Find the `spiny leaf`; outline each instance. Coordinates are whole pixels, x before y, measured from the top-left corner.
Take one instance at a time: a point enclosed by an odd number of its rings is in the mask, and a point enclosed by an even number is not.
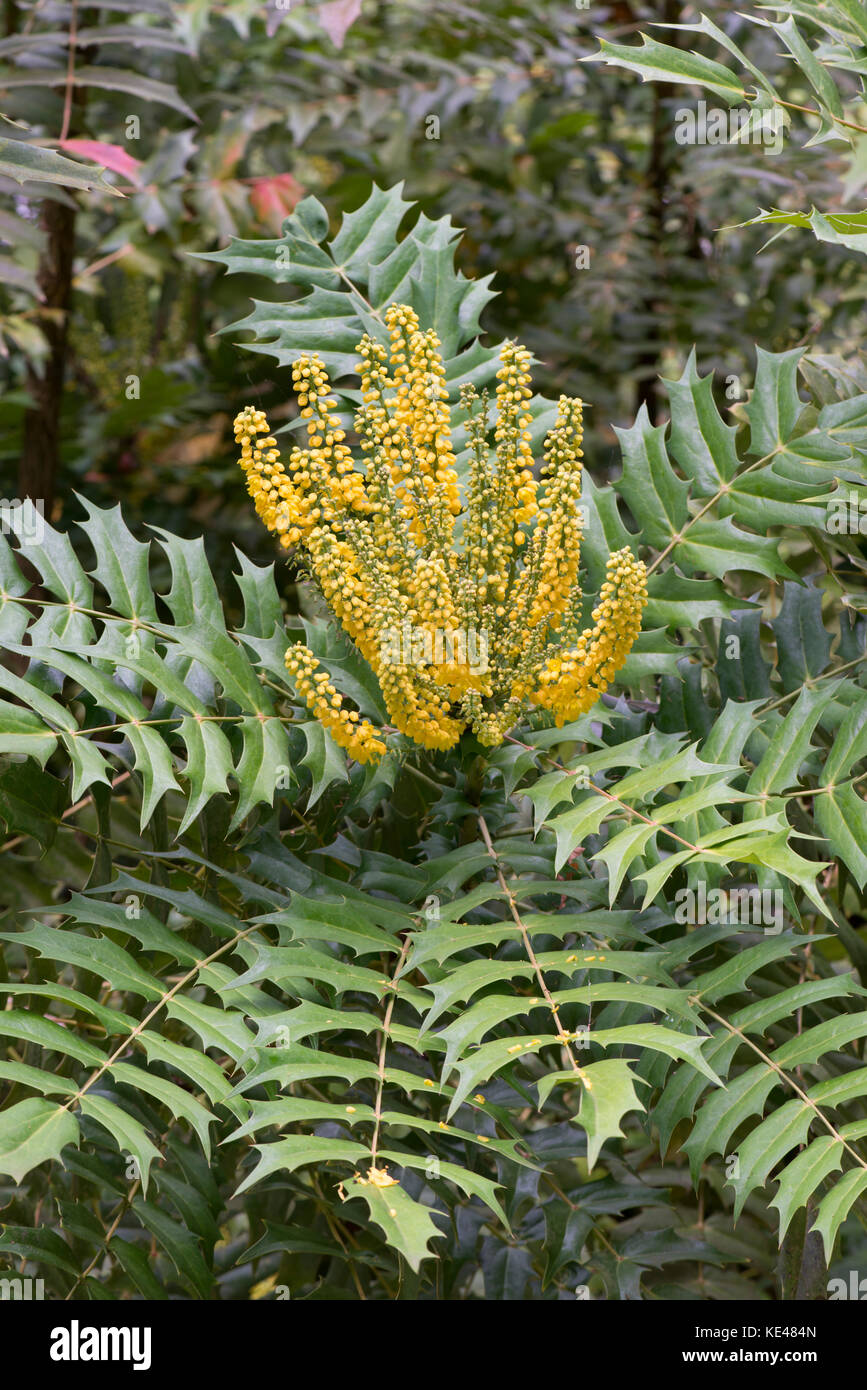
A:
[[[20,184],[30,181],[84,189],[95,189],[119,197],[123,195],[103,178],[104,168],[83,163],[42,147],[28,144],[21,140],[4,139],[0,139],[0,175],[14,180]]]
[[[360,1161],[368,1152],[364,1145],[349,1140],[302,1135],[291,1135],[269,1144],[255,1146],[261,1157],[259,1164],[245,1179],[238,1188],[236,1195],[275,1172],[282,1171],[291,1172],[302,1166],[332,1160],[347,1162]]]
[[[429,1247],[430,1240],[441,1234],[432,1219],[429,1209],[421,1203],[416,1201],[398,1184],[384,1188],[360,1179],[351,1179],[345,1185],[347,1198],[359,1197],[366,1203],[371,1218],[382,1231],[387,1244],[398,1250],[407,1260],[413,1270],[419,1270],[422,1261],[432,1253]]]
[[[62,1150],[68,1143],[77,1144],[79,1139],[79,1127],[75,1116],[67,1109],[48,1100],[32,1098],[20,1101],[0,1115],[0,1171],[9,1175],[19,1184],[29,1171],[47,1160],[59,1158]]]
[[[841,1225],[850,1213],[852,1206],[867,1192],[867,1168],[859,1167],[849,1170],[821,1200],[812,1229],[822,1235],[827,1260],[830,1262],[837,1235]]]
[[[79,1102],[82,1112],[102,1125],[113,1137],[122,1153],[131,1155],[136,1162],[136,1176],[141,1177],[142,1191],[146,1197],[151,1162],[161,1159],[161,1153],[152,1142],[142,1124],[120,1106],[103,1095],[91,1090]]]

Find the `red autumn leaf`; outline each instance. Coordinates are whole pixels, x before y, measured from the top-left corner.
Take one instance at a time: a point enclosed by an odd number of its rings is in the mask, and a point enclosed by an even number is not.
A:
[[[283,221],[294,209],[305,191],[292,174],[285,173],[254,180],[250,190],[250,204],[258,220],[265,226],[279,233]]]
[[[70,138],[58,142],[58,147],[68,152],[93,161],[99,165],[119,174],[135,184],[139,183],[138,171],[142,163],[130,155],[121,146],[85,139]]]
[[[329,0],[329,3],[321,4],[319,12],[324,30],[338,49],[342,48],[346,34],[354,21],[358,18],[361,12],[361,0]]]

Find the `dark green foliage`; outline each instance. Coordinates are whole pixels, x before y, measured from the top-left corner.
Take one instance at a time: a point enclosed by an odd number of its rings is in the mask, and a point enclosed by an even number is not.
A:
[[[338,48],[306,5],[276,25],[244,3],[137,7],[140,44],[102,29],[87,77],[89,136],[115,144],[126,103],[153,117],[141,186],[121,199],[80,191],[77,235],[88,260],[129,241],[102,294],[72,300],[72,381],[64,406],[62,511],[28,545],[0,535],[0,827],[4,852],[0,1093],[0,1261],[44,1279],[51,1298],[573,1299],[756,1300],[824,1297],[833,1271],[859,1264],[867,1185],[867,950],[863,896],[867,875],[867,603],[860,510],[867,466],[867,373],[855,354],[864,275],[830,216],[813,217],[809,257],[798,224],[753,265],[761,231],[711,232],[754,216],[753,184],[719,170],[755,167],[756,151],[676,148],[669,135],[679,95],[582,62],[602,32],[610,65],[647,65],[633,33],[658,7],[610,5],[584,16],[572,6],[367,4]],[[525,338],[540,358],[532,435],[538,446],[560,388],[592,399],[582,569],[597,590],[609,551],[630,544],[651,572],[644,629],[612,690],[578,723],[556,730],[536,716],[492,751],[465,739],[454,755],[429,755],[397,737],[379,766],[352,764],[298,700],[283,664],[288,643],[302,637],[363,715],[383,720],[374,676],[255,527],[228,442],[231,411],[253,399],[291,432],[287,363],[313,348],[330,364],[346,419],[355,405],[354,344],[395,298],[409,301],[442,336],[453,398],[466,376],[489,382],[503,335]],[[859,6],[802,0],[770,29],[717,5],[677,49],[656,50],[661,71],[717,94],[742,63],[768,98],[815,103],[824,130],[861,94]],[[809,168],[820,207],[837,171],[826,140],[806,149],[791,138],[774,169],[783,203]],[[3,334],[38,358],[30,282],[11,280]],[[27,99],[27,119],[55,136],[63,118],[63,89],[49,72]],[[59,3],[36,16],[48,64],[65,73],[65,49],[44,36],[69,18]],[[11,460],[24,399],[13,391],[2,409]],[[0,50],[14,75],[22,65],[19,34]],[[859,131],[853,131],[848,184],[857,191]],[[142,380],[138,399],[117,388],[131,371]],[[819,313],[824,349],[804,345]],[[586,242],[594,274],[572,268]],[[106,88],[104,64],[128,78]]]

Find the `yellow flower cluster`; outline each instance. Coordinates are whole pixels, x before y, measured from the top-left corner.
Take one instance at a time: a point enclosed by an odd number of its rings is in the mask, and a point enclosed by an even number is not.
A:
[[[494,396],[464,384],[455,416],[450,410],[439,341],[407,305],[392,305],[384,315],[388,346],[366,334],[358,345],[361,392],[354,424],[362,457],[357,462],[347,442],[324,366],[318,355],[296,360],[292,374],[307,435],[306,447],[293,447],[285,467],[262,411],[247,406],[234,421],[241,461],[257,512],[284,547],[296,547],[334,613],[376,675],[392,725],[417,743],[436,750],[452,747],[468,727],[486,745],[499,744],[530,703],[549,709],[559,726],[589,709],[611,682],[638,634],[647,594],[644,566],[627,548],[610,557],[606,579],[589,628],[581,630],[582,595],[578,582],[581,534],[582,402],[561,396],[554,424],[546,437],[537,481],[532,450],[530,354],[515,342],[503,345]],[[381,756],[386,747],[374,726],[347,708],[309,648],[294,644],[285,658],[300,697],[340,744],[362,763]],[[466,479],[461,482],[455,450],[458,437],[466,440]]]

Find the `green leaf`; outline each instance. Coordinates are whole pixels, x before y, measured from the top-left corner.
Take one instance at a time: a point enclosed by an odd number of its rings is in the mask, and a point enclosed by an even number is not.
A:
[[[192,715],[184,717],[176,731],[186,745],[187,763],[184,770],[189,783],[189,801],[178,830],[178,838],[195,822],[212,797],[228,791],[228,778],[233,769],[231,748],[225,735],[216,723]]]
[[[813,805],[817,825],[829,841],[833,852],[841,858],[861,888],[867,883],[867,854],[864,849],[867,839],[867,805],[852,785],[844,780],[853,775],[854,767],[867,756],[867,699],[858,699],[851,707],[837,731],[822,772],[823,792],[814,798]]]
[[[850,1213],[851,1209],[867,1190],[867,1168],[859,1167],[848,1170],[829,1193],[825,1195],[820,1203],[812,1229],[822,1235],[827,1260],[830,1264],[837,1235],[842,1224]]]
[[[157,616],[154,596],[149,577],[149,545],[136,540],[124,522],[119,504],[112,508],[100,509],[83,496],[75,495],[89,515],[85,530],[96,552],[97,564],[92,573],[106,591],[113,611],[130,620],[155,621]]]
[[[383,1188],[361,1179],[351,1179],[344,1184],[347,1198],[359,1197],[366,1203],[371,1218],[382,1231],[387,1244],[401,1253],[414,1271],[418,1271],[422,1261],[433,1253],[429,1247],[430,1239],[441,1235],[427,1207],[411,1198],[399,1184]]]
[[[178,1085],[141,1068],[122,1062],[116,1062],[110,1069],[115,1080],[151,1095],[167,1107],[174,1119],[181,1118],[191,1125],[198,1137],[206,1156],[210,1157],[210,1143],[209,1126],[216,1119],[208,1110]]]
[[[79,1139],[79,1127],[75,1116],[67,1109],[45,1099],[31,1098],[19,1102],[0,1114],[0,1172],[10,1175],[16,1183],[20,1183],[27,1173],[45,1161],[59,1158],[62,1150],[68,1143],[77,1144]]]
[[[151,102],[168,106],[197,124],[198,116],[171,85],[122,69],[117,69],[106,66],[79,66],[72,71],[71,80],[75,86],[123,92],[145,102]],[[2,74],[2,86],[11,89],[22,87],[64,87],[69,80],[65,68],[43,68],[29,67],[9,70]]]
[[[282,1171],[291,1172],[308,1164],[335,1161],[354,1163],[361,1160],[369,1151],[364,1145],[354,1141],[303,1135],[290,1135],[270,1144],[255,1146],[261,1157],[259,1164],[244,1180],[237,1189],[236,1196],[272,1173]]]
[[[726,426],[720,416],[713,397],[713,375],[700,376],[697,369],[696,354],[693,349],[679,380],[666,382],[671,402],[671,427],[670,448],[675,459],[694,481],[698,496],[707,496],[715,493],[735,475],[739,465],[735,444],[736,426]]]
[[[644,538],[648,544],[662,548],[678,533],[688,517],[687,499],[690,485],[678,478],[671,466],[666,451],[664,426],[651,427],[646,405],[642,405],[632,429],[616,429],[623,459],[623,473],[615,485],[642,528]]]
[[[778,449],[790,439],[805,408],[797,389],[798,366],[806,349],[796,348],[788,352],[774,354],[757,347],[757,363],[754,387],[745,410],[751,429],[749,452],[757,457],[767,455]]]
[[[823,212],[813,206],[809,212],[780,210],[775,208],[770,210],[761,209],[755,217],[740,225],[745,226],[755,225],[799,228],[811,230],[816,240],[867,254],[867,212]]]
[[[725,619],[735,612],[750,608],[752,604],[727,593],[724,587],[716,580],[703,580],[684,577],[673,565],[651,575],[648,584],[648,602],[644,611],[644,623],[651,628],[657,626],[682,628],[692,631],[703,619]]]
[[[77,1085],[67,1078],[15,1061],[0,1061],[0,1078],[23,1084],[44,1094],[76,1095],[78,1089]]]
[[[731,571],[739,570],[761,574],[773,579],[780,576],[792,577],[792,572],[779,555],[779,542],[773,538],[757,537],[738,529],[729,516],[718,520],[698,521],[689,526],[684,535],[674,546],[678,564],[687,569],[705,572],[722,579]],[[728,494],[731,499],[733,490]]]
[[[79,1104],[82,1112],[103,1126],[115,1140],[121,1153],[131,1155],[136,1162],[137,1174],[141,1179],[143,1195],[147,1193],[150,1164],[155,1160],[159,1161],[162,1156],[150,1139],[142,1124],[116,1103],[91,1090],[81,1097]]]
[[[96,974],[114,989],[130,991],[150,1000],[161,998],[165,992],[156,978],[143,968],[122,948],[105,939],[95,939],[67,929],[49,928],[37,922],[25,933],[0,933],[0,939],[15,942],[27,950],[33,950],[45,958],[72,964],[78,968]]]
[[[75,1277],[79,1272],[71,1257],[72,1253],[66,1242],[53,1230],[44,1225],[31,1228],[15,1225],[5,1225],[0,1240],[0,1257],[7,1253],[36,1264],[58,1268]]]
[[[815,1139],[790,1163],[778,1173],[779,1188],[770,1206],[777,1208],[779,1213],[779,1241],[781,1245],[795,1212],[805,1206],[822,1181],[842,1166],[843,1148],[841,1139],[826,1134]]]
[[[704,1058],[701,1047],[708,1041],[703,1037],[694,1037],[676,1032],[656,1024],[639,1024],[630,1026],[590,1031],[590,1041],[604,1047],[615,1045],[633,1046],[657,1050],[671,1057],[686,1060],[715,1085],[721,1086],[722,1082]]]
[[[608,1060],[581,1066],[578,1076],[573,1072],[561,1072],[545,1078],[539,1085],[540,1101],[549,1092],[553,1084],[580,1081],[581,1093],[579,1112],[575,1120],[585,1129],[587,1136],[587,1157],[588,1171],[594,1167],[604,1142],[609,1138],[622,1137],[621,1121],[626,1112],[645,1109],[635,1089],[636,1078],[629,1063],[621,1060]]]
[[[827,668],[830,658],[831,641],[822,619],[822,592],[814,586],[788,583],[784,585],[783,601],[779,613],[772,623],[778,646],[778,673],[785,693],[789,693],[801,686],[810,683]]]
[[[446,363],[446,382],[454,387],[471,364],[478,385],[490,380],[496,370],[496,351],[475,346],[460,354],[460,349],[479,333],[479,314],[493,296],[486,279],[470,281],[454,268],[456,230],[447,217],[433,222],[423,215],[399,242],[398,231],[410,206],[402,197],[402,183],[384,191],[374,185],[364,205],[346,216],[331,246],[326,249],[327,215],[315,198],[304,198],[284,224],[281,238],[269,241],[233,240],[225,251],[199,254],[201,258],[222,263],[229,273],[259,273],[276,283],[298,285],[306,292],[290,302],[255,301],[252,314],[224,331],[247,330],[254,335],[246,350],[267,353],[284,365],[315,349],[336,378],[356,371],[356,345],[365,331],[385,342],[383,311],[392,302],[410,303],[440,338]]]
[[[183,994],[178,994],[165,1005],[169,1016],[183,1023],[199,1036],[204,1047],[215,1047],[233,1057],[236,1061],[247,1052],[254,1038],[243,1020],[243,1014],[236,1010],[229,1010],[204,1004]]]
[[[42,768],[57,746],[58,735],[47,726],[32,711],[0,699],[0,754],[24,754],[35,759]],[[45,831],[48,824],[41,815],[38,820]]]
[[[243,743],[242,753],[235,772],[239,787],[238,803],[229,829],[234,831],[255,807],[263,802],[271,806],[279,779],[289,767],[289,744],[286,730],[279,718],[251,716],[240,721]]]
[[[738,1165],[737,1176],[730,1181],[736,1195],[734,1214],[736,1221],[749,1194],[754,1188],[763,1186],[773,1167],[788,1153],[804,1142],[814,1113],[798,1098],[787,1102],[755,1128],[739,1146],[737,1152]]]
[[[555,861],[555,872],[559,872],[586,836],[596,834],[603,821],[611,814],[611,805],[607,800],[595,794],[591,794],[574,809],[559,816],[549,823],[549,828],[555,832],[557,847]]]
[[[499,1185],[457,1164],[437,1159],[437,1177],[452,1182],[469,1196],[479,1198],[503,1223],[508,1231],[510,1225],[496,1193]],[[430,1160],[428,1156],[413,1156],[399,1151],[384,1149],[379,1156],[402,1167],[428,1173],[430,1169]],[[461,1133],[461,1138],[466,1138],[466,1142],[482,1143],[480,1137]],[[391,1114],[390,1119],[391,1125],[398,1124],[398,1117]],[[431,1122],[426,1131],[433,1134],[436,1128]],[[496,1145],[497,1152],[503,1152],[503,1145]],[[388,1118],[383,1115],[383,1123]]]
[[[115,1236],[108,1245],[109,1251],[117,1260],[144,1298],[162,1301],[169,1298],[168,1292],[152,1272],[148,1258],[144,1251],[127,1241]]]
[[[155,1237],[160,1246],[164,1249],[182,1277],[200,1298],[207,1299],[211,1296],[213,1276],[203,1258],[198,1241],[189,1231],[166,1215],[159,1207],[136,1196],[130,1204],[142,1223]]]
[[[194,1049],[169,1040],[146,1029],[139,1037],[150,1062],[161,1062],[183,1076],[188,1077],[208,1098],[212,1104],[227,1103],[232,1089],[221,1068],[209,1057]]]
[[[168,792],[182,790],[174,776],[171,755],[159,732],[153,728],[132,723],[117,726],[128,738],[134,752],[135,770],[141,775],[143,787],[140,817],[140,826],[142,830],[148,825],[158,804]]]
[[[302,727],[308,749],[300,762],[310,770],[313,783],[308,800],[308,809],[315,805],[327,788],[336,781],[348,781],[345,755],[328,732],[317,720],[305,722]]]
[[[828,705],[834,698],[838,688],[836,683],[827,683],[820,689],[804,689],[793,706],[779,725],[764,755],[747,783],[747,790],[763,798],[796,785],[798,771],[811,749],[811,737]]]
[[[843,106],[838,89],[832,77],[804,40],[798,29],[793,16],[790,15],[783,23],[772,23],[771,26],[783,41],[796,61],[801,72],[805,75],[819,99],[820,108],[829,116],[843,117]]]
[[[54,842],[65,802],[64,788],[56,778],[41,770],[28,760],[24,763],[14,764],[0,771],[0,817],[5,823],[10,835],[21,834],[35,838],[45,851]]]
[[[0,175],[12,179],[20,184],[30,181],[83,189],[94,189],[119,197],[124,196],[102,177],[105,168],[83,163],[39,146],[27,144],[22,140],[0,139]]]
[[[6,1009],[0,1012],[0,1034],[35,1044],[65,1056],[71,1056],[83,1064],[100,1067],[105,1059],[99,1050],[72,1030],[34,1013]]]
[[[600,51],[583,60],[587,62],[601,62],[610,66],[621,67],[639,74],[643,81],[659,81],[700,86],[723,97],[731,104],[745,97],[745,90],[734,74],[723,65],[694,53],[660,43],[641,33],[642,46],[616,44],[600,39]]]

